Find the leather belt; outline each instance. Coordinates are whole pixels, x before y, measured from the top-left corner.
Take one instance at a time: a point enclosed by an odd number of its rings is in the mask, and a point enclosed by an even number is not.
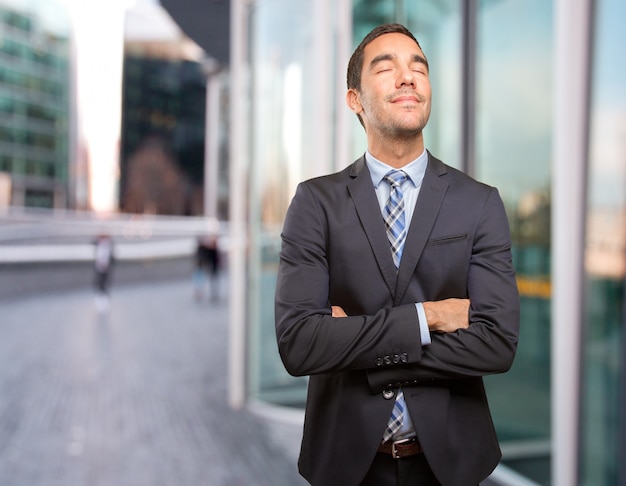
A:
[[[417,438],[408,439],[392,442],[381,443],[378,449],[378,453],[390,454],[395,459],[409,457],[423,453],[423,449]]]

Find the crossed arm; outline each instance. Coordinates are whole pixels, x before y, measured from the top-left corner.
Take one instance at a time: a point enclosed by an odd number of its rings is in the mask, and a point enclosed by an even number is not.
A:
[[[420,323],[414,302],[391,307],[362,280],[359,269],[345,269],[341,264],[330,271],[326,220],[317,200],[311,198],[311,192],[303,187],[295,197],[285,222],[275,302],[276,330],[280,355],[288,372],[297,376],[366,369],[373,391],[390,383],[423,380],[459,378],[502,372],[509,368],[516,348],[519,320],[518,298],[510,256],[510,242],[504,209],[496,193],[485,203],[478,226],[474,231],[472,252],[467,270],[461,270],[455,275],[456,289],[449,288],[445,293],[471,299],[457,298],[435,301],[438,291],[430,291],[431,300],[422,303],[432,343],[422,347],[420,340]],[[354,245],[333,246],[332,261],[340,264],[344,253],[354,260],[356,253]],[[399,355],[408,361],[377,366],[378,359],[385,354]],[[445,276],[433,275],[432,287],[443,286]],[[333,284],[337,278],[343,279],[345,290]],[[427,261],[437,267],[436,254]],[[343,232],[335,239],[339,241],[348,231],[338,227]],[[466,294],[459,289],[464,286],[462,279],[466,280]],[[337,326],[336,318],[342,318],[341,326]],[[383,284],[378,283],[380,292],[384,292]],[[382,306],[374,312],[376,304]],[[343,271],[352,271],[344,276]]]
[[[445,300],[428,302],[423,303],[429,330],[433,332],[438,332],[442,333],[453,332],[459,329],[467,329],[469,326],[469,299],[450,298]],[[332,317],[340,318],[348,316],[341,306],[331,306]]]

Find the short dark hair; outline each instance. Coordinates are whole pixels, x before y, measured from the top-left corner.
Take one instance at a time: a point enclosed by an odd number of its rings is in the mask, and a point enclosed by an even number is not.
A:
[[[379,36],[391,33],[399,33],[407,36],[413,40],[421,50],[421,46],[413,34],[404,26],[398,23],[388,23],[376,27],[367,34],[355,50],[352,55],[348,64],[347,75],[347,85],[348,89],[353,89],[360,90],[361,86],[361,76],[364,59],[364,50],[366,46]],[[428,67],[427,60],[425,65]]]

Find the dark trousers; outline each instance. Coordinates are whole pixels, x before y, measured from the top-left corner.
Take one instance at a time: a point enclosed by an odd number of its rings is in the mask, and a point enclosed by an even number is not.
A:
[[[95,282],[96,288],[99,292],[104,294],[108,294],[110,278],[110,274],[109,271],[96,271],[95,276]]]
[[[420,454],[402,459],[393,459],[389,454],[378,453],[375,458],[365,478],[359,486],[441,486],[432,472],[425,458],[424,454]]]

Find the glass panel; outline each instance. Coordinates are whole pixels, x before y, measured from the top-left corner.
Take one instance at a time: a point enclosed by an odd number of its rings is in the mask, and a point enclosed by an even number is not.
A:
[[[620,450],[620,435],[623,441],[626,404],[624,400],[625,321],[626,227],[626,127],[626,63],[615,61],[622,57],[622,47],[626,42],[623,20],[626,16],[626,4],[621,0],[599,0],[596,10],[592,81],[589,173],[588,177],[587,224],[585,247],[585,272],[586,276],[585,305],[586,312],[583,336],[581,418],[581,485],[602,485],[623,484],[626,479],[624,460],[624,449]]]
[[[505,463],[542,484],[549,482],[550,391],[550,189],[552,102],[552,2],[543,0],[484,0],[479,3],[477,48],[476,157],[477,178],[498,188],[505,203],[511,224],[514,256],[521,298],[521,331],[517,356],[511,371],[505,374],[489,377],[485,380],[499,437],[502,443]]]
[[[273,314],[275,284],[282,223],[296,183],[305,178],[306,168],[314,166],[316,151],[306,133],[315,133],[310,115],[312,103],[320,103],[305,94],[315,92],[315,83],[323,82],[320,77],[333,75],[329,70],[321,70],[313,64],[315,43],[313,19],[313,3],[306,0],[274,0],[257,2],[250,12],[250,51],[252,101],[251,106],[251,164],[249,201],[250,239],[248,295],[249,350],[249,392],[252,397],[282,405],[304,407],[307,378],[294,379],[286,373],[277,353]]]

